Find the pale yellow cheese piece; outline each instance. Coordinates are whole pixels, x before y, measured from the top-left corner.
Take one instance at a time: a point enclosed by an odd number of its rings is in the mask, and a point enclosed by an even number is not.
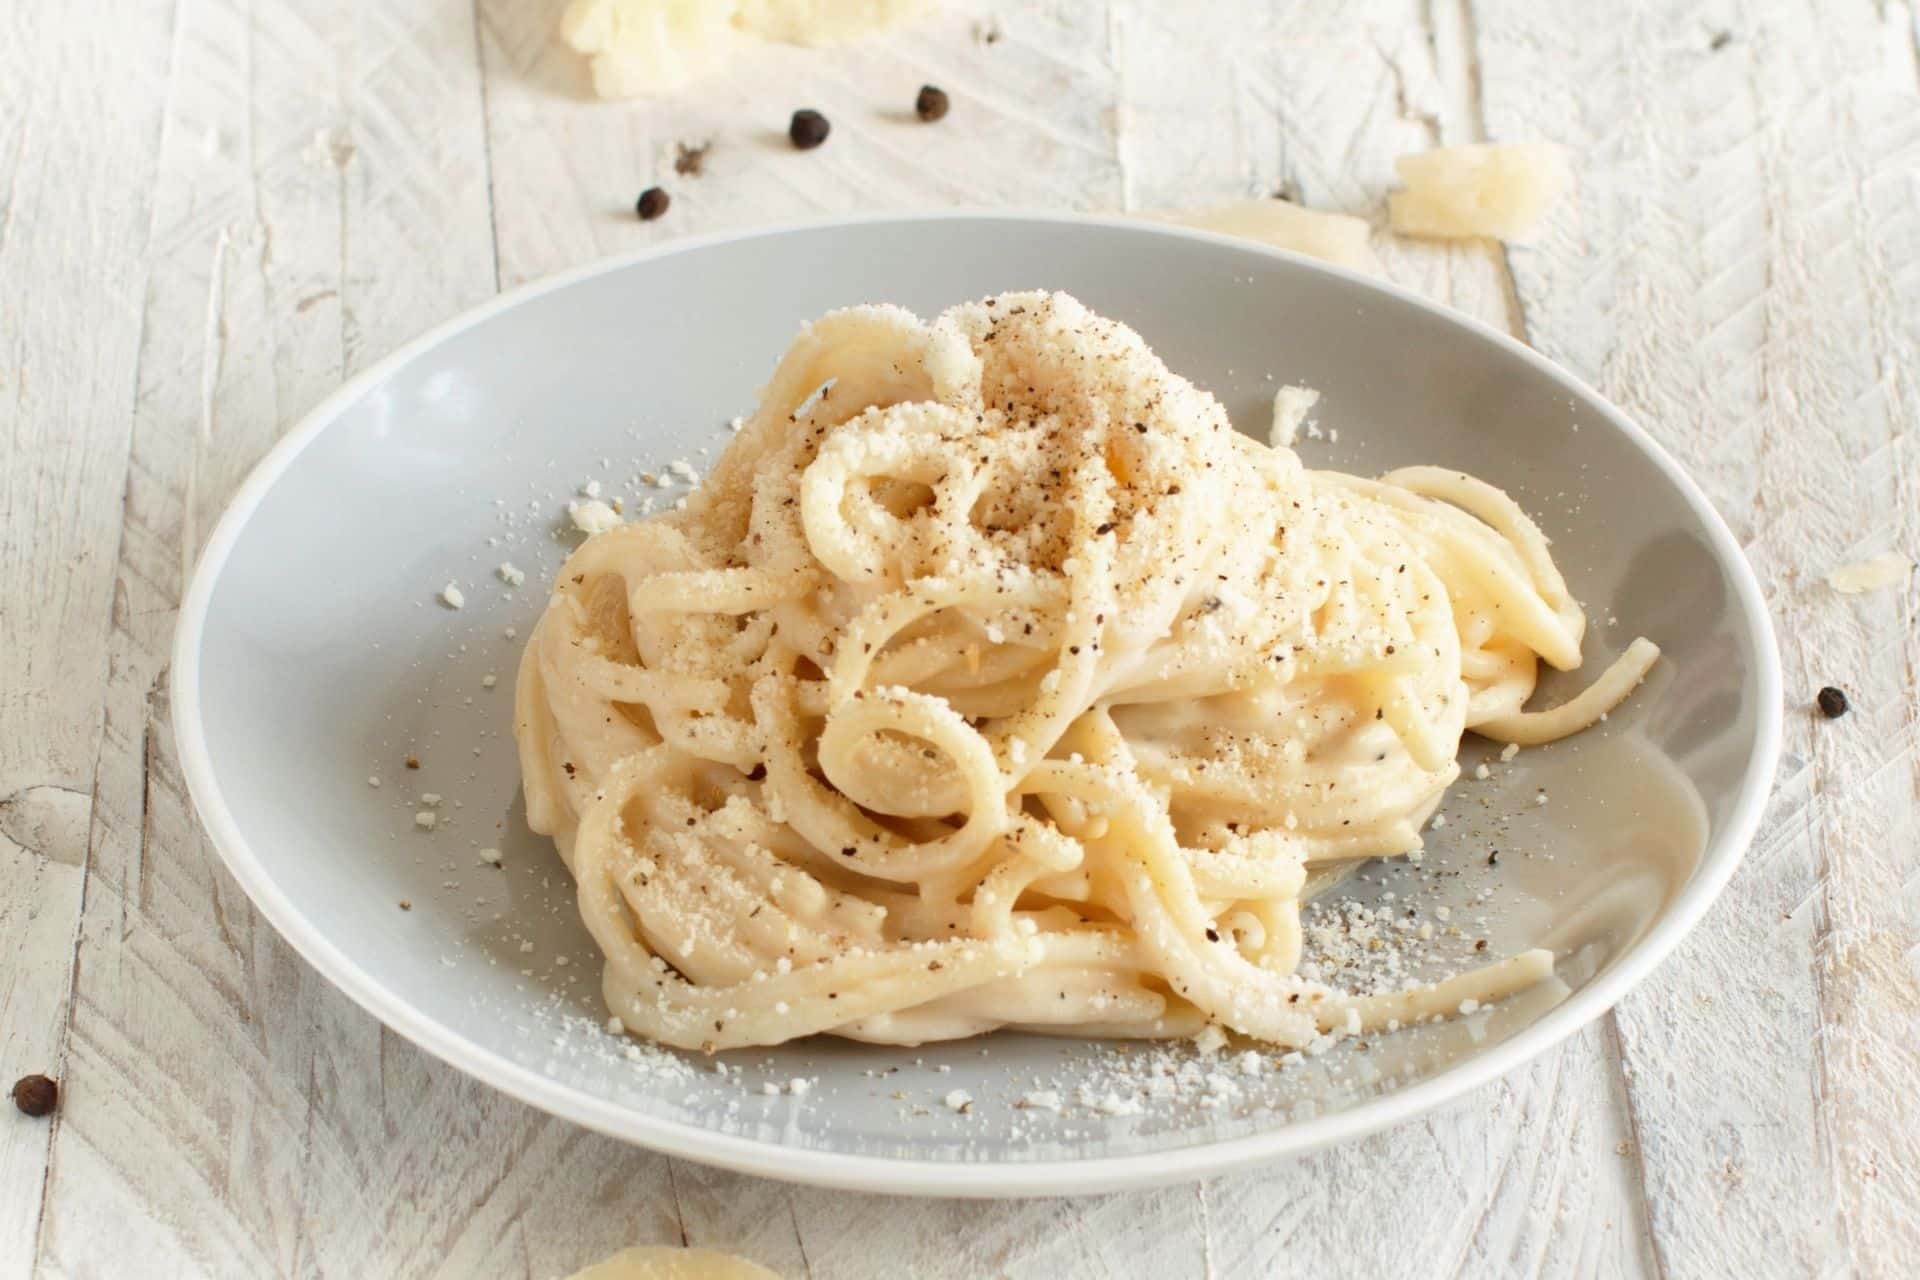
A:
[[[674,90],[718,69],[730,58],[741,37],[733,24],[734,0],[572,0],[563,14],[559,35],[575,51],[590,55],[594,92],[604,100]]]
[[[1320,393],[1315,389],[1297,385],[1285,385],[1274,396],[1272,421],[1269,433],[1269,443],[1274,449],[1292,447],[1296,440],[1300,428],[1320,399]]]
[[[610,99],[676,90],[719,69],[752,37],[810,46],[833,44],[875,31],[931,8],[935,0],[572,0],[563,14],[559,35],[572,49],[590,56],[595,94]]]
[[[1862,594],[1905,583],[1911,576],[1915,566],[1913,561],[1900,552],[1888,552],[1871,558],[1839,567],[1827,576],[1827,582],[1832,589],[1843,594]]]
[[[705,1249],[662,1246],[639,1246],[625,1249],[570,1276],[566,1280],[781,1280],[776,1273],[742,1258]]]
[[[839,43],[878,31],[932,8],[932,0],[739,0],[736,23],[741,29],[767,39],[805,46],[816,47]]]
[[[1298,252],[1362,272],[1377,273],[1377,265],[1369,245],[1370,227],[1366,220],[1350,215],[1312,210],[1282,199],[1250,199],[1218,207],[1159,215],[1165,221],[1258,241],[1278,248]]]
[[[1486,237],[1522,243],[1532,234],[1547,209],[1564,193],[1572,177],[1566,149],[1550,143],[1476,144],[1401,156],[1395,169],[1407,188],[1391,195],[1389,208],[1391,228],[1399,234],[1443,238]]]

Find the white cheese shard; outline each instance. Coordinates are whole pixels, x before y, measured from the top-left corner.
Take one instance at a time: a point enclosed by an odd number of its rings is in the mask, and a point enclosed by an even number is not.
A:
[[[1546,143],[1476,144],[1401,156],[1394,166],[1406,189],[1390,196],[1389,212],[1392,229],[1402,235],[1444,238],[1484,237],[1525,243],[1545,213],[1571,183],[1571,169],[1566,148]]]
[[[1301,426],[1321,397],[1317,390],[1302,386],[1288,385],[1280,388],[1274,397],[1272,422],[1269,433],[1269,444],[1275,448],[1290,447],[1294,444]]]
[[[1914,561],[1900,552],[1891,551],[1867,559],[1842,566],[1828,575],[1826,581],[1835,592],[1849,595],[1866,593],[1905,583],[1914,570]]]
[[[931,0],[739,0],[734,24],[744,31],[763,38],[808,47],[820,47],[845,42],[881,30],[932,8]]]
[[[456,584],[449,582],[440,593],[440,598],[446,605],[454,609],[462,609],[466,603],[464,594]]]
[[[594,93],[604,100],[675,90],[720,68],[730,59],[741,36],[732,23],[733,5],[702,0],[574,0],[562,14],[560,38],[574,50],[590,56]]]
[[[596,500],[569,503],[567,510],[573,525],[582,532],[592,536],[620,527],[623,521],[620,515],[604,502]]]
[[[594,92],[603,100],[676,90],[720,69],[750,39],[759,38],[812,47],[835,44],[877,31],[932,7],[932,0],[573,0],[561,16],[560,37],[569,47],[590,57]]]
[[[1248,199],[1219,207],[1159,215],[1163,221],[1257,241],[1280,249],[1296,252],[1364,273],[1378,274],[1378,266],[1369,244],[1371,227],[1365,219],[1351,215],[1314,210],[1277,198]]]

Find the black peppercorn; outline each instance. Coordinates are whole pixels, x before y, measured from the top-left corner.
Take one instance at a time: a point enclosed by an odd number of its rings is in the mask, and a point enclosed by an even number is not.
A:
[[[641,220],[650,221],[657,219],[667,211],[671,202],[669,194],[659,186],[647,188],[639,197],[636,204],[636,212]]]
[[[1850,703],[1845,693],[1839,688],[1827,685],[1819,690],[1816,698],[1819,709],[1823,715],[1830,719],[1844,716],[1850,710]]]
[[[22,1077],[13,1085],[12,1094],[17,1109],[28,1116],[41,1117],[48,1115],[55,1109],[58,1099],[58,1086],[56,1081],[42,1074],[33,1074]]]
[[[818,147],[826,140],[830,132],[830,124],[824,115],[813,109],[802,109],[794,112],[789,126],[789,137],[796,148],[806,150]]]
[[[915,111],[920,120],[927,122],[935,122],[947,116],[950,104],[948,96],[942,89],[932,85],[924,85],[919,91],[915,101]]]

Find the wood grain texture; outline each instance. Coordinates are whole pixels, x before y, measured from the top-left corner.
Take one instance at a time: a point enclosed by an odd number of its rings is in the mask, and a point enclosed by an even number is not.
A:
[[[1915,353],[1920,353],[1916,136],[1912,14],[1896,6],[1724,6],[1704,16],[1650,3],[1595,11],[1579,22],[1524,4],[1477,4],[1489,115],[1499,128],[1559,138],[1585,157],[1586,188],[1539,248],[1513,254],[1534,342],[1636,414],[1708,489],[1759,569],[1779,630],[1788,683],[1787,757],[1767,830],[1704,928],[1618,1011],[1628,1090],[1643,1153],[1657,1252],[1668,1274],[1909,1274],[1920,1245],[1920,984],[1920,904],[1911,893],[1920,824],[1912,593],[1846,600],[1821,581],[1828,569],[1872,551],[1916,546]],[[1846,685],[1860,712],[1831,724],[1811,713],[1811,694],[1825,683]],[[1580,87],[1606,77],[1605,98]]]
[[[144,193],[152,178],[166,56],[165,13],[152,4],[118,3],[45,14],[13,7],[0,21],[0,173],[0,546],[0,871],[7,886],[0,899],[0,1085],[31,1070],[64,1075],[71,954],[85,886],[88,828],[101,738],[100,686],[107,668],[109,616],[128,451],[127,414],[141,329],[140,297],[150,212]],[[0,1275],[26,1274],[42,1212],[49,1145],[60,1125],[52,1122],[0,1124]],[[119,88],[111,108],[101,111],[93,95],[105,83]],[[17,74],[17,68],[68,68],[64,77]]]
[[[1830,566],[1890,546],[1919,550],[1920,144],[1914,13],[1898,4],[1545,6],[1506,0],[1387,0],[1364,8],[1250,0],[1174,8],[1139,0],[956,3],[915,29],[831,54],[768,48],[674,101],[592,103],[580,64],[550,38],[562,0],[206,0],[35,8],[1,4],[0,98],[0,683],[0,945],[21,960],[0,971],[0,1068],[58,1067],[69,1084],[59,1123],[0,1125],[0,1185],[45,1191],[0,1199],[0,1275],[143,1276],[558,1276],[629,1243],[684,1241],[742,1252],[790,1276],[1723,1275],[1898,1273],[1920,1250],[1920,939],[1916,596],[1839,599],[1819,582]],[[1480,137],[1554,137],[1578,148],[1583,187],[1533,249],[1375,241],[1389,276],[1537,344],[1637,414],[1709,489],[1766,579],[1790,671],[1789,758],[1761,840],[1707,927],[1613,1018],[1440,1115],[1281,1167],[1148,1193],[1029,1204],[900,1201],[787,1187],[636,1151],[508,1101],[389,1035],[292,956],[216,863],[193,818],[171,749],[165,659],[185,572],[232,488],[270,443],[347,374],[492,291],[659,238],[839,210],[964,205],[1153,210],[1276,191],[1382,222],[1395,154]],[[833,145],[801,156],[784,144],[786,113],[802,104],[831,116]],[[1847,684],[1855,715],[1817,724],[1801,703],[1823,682]],[[912,93],[930,80],[954,96],[950,127],[912,122]],[[674,192],[668,217],[643,225],[630,206],[654,182]],[[712,144],[701,174],[675,173],[676,146]]]

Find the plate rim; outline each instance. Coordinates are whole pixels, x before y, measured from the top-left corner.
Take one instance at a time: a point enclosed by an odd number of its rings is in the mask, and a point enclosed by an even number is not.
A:
[[[1756,836],[1777,770],[1783,734],[1783,681],[1777,638],[1754,570],[1712,502],[1672,456],[1647,431],[1583,379],[1487,324],[1389,281],[1237,237],[1135,217],[1005,209],[950,209],[832,215],[683,237],[589,263],[516,286],[425,331],[356,375],[305,413],[257,463],[232,497],[201,552],[181,604],[170,659],[174,740],[192,804],[220,859],[282,939],[326,980],[392,1031],[444,1063],[526,1104],[624,1142],[738,1172],[828,1188],[901,1195],[1000,1198],[1093,1194],[1165,1185],[1238,1170],[1368,1135],[1443,1106],[1530,1062],[1607,1012],[1672,953],[1722,892]],[[1209,243],[1315,270],[1429,313],[1518,358],[1585,401],[1661,471],[1704,528],[1756,648],[1759,720],[1729,818],[1668,910],[1607,971],[1511,1038],[1434,1076],[1334,1113],[1242,1136],[1143,1153],[1013,1162],[967,1162],[822,1151],[711,1131],[600,1099],[494,1054],[422,1013],[379,983],[315,928],[279,887],[243,837],[214,774],[201,713],[200,655],[212,592],[253,513],[301,453],[350,406],[414,358],[475,325],[542,295],[647,261],[742,240],[872,225],[961,221],[1109,228]]]

